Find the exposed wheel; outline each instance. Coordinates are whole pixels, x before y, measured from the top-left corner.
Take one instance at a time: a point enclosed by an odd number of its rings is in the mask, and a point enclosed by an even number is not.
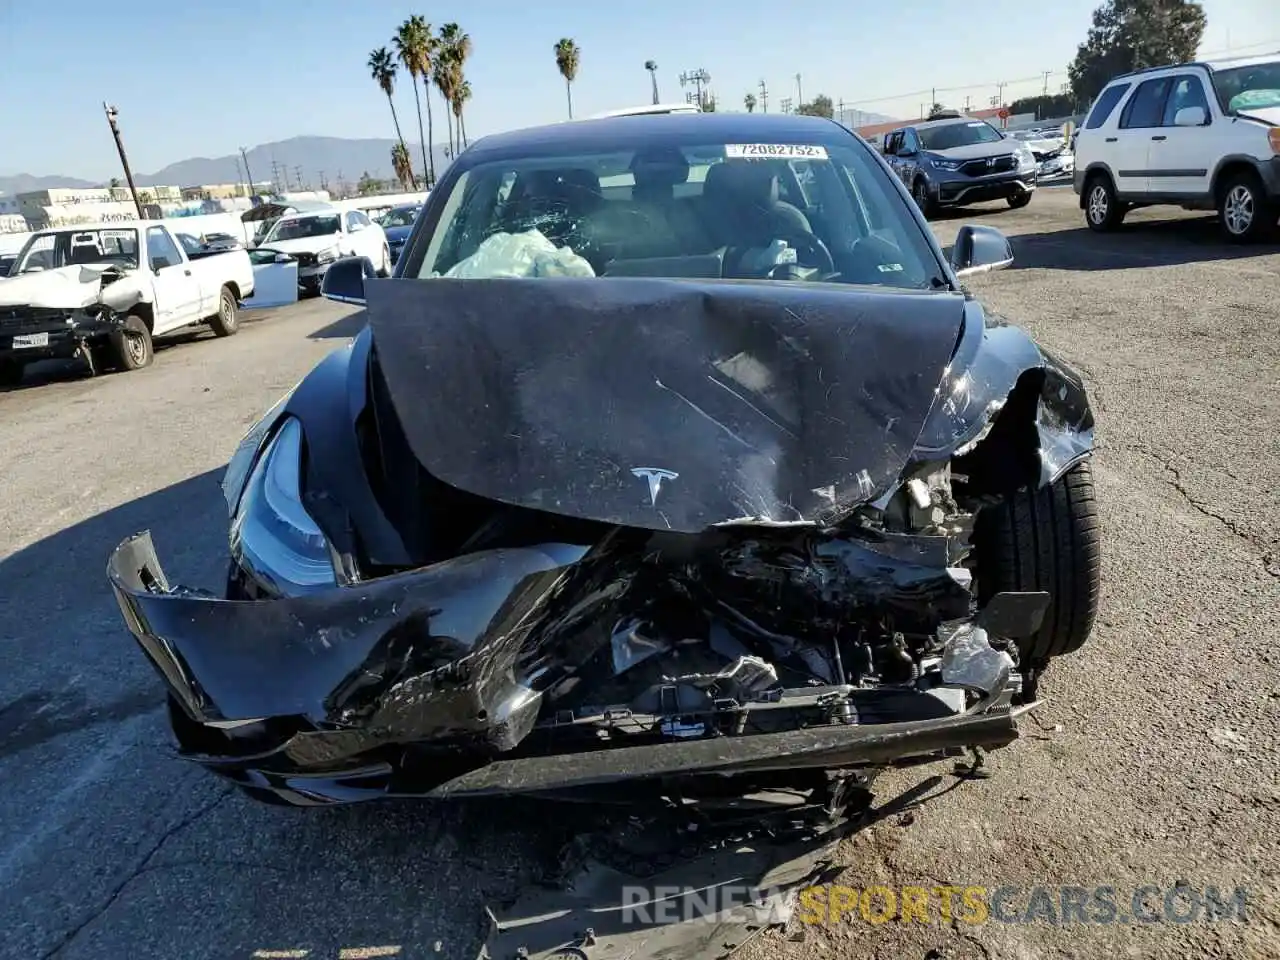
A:
[[[383,278],[390,277],[392,270],[392,265],[388,245],[383,244],[380,265],[377,271],[378,276]]]
[[[20,385],[23,379],[25,366],[22,361],[12,358],[6,358],[0,361],[0,386],[11,387]]]
[[[1091,176],[1086,186],[1085,214],[1088,227],[1096,232],[1109,232],[1115,230],[1122,222],[1127,211],[1117,198],[1110,179],[1107,175],[1099,173]]]
[[[1221,226],[1227,240],[1234,243],[1249,243],[1262,239],[1271,229],[1276,213],[1269,205],[1261,181],[1252,171],[1243,170],[1230,175],[1219,191],[1218,209]]]
[[[916,179],[912,187],[912,195],[917,205],[926,219],[931,219],[937,214],[938,206],[936,201],[930,194],[927,181],[922,177]]]
[[[238,317],[236,297],[230,287],[224,285],[219,293],[218,311],[209,321],[209,326],[217,337],[226,337],[235,334],[238,330]]]
[[[1048,591],[1051,599],[1039,632],[1018,642],[1022,669],[1041,669],[1049,659],[1077,651],[1087,640],[1097,614],[1101,579],[1100,531],[1090,462],[1077,463],[1049,487],[1019,490],[1000,504],[983,509],[974,532],[979,599],[983,602],[1001,591]]]
[[[136,315],[129,315],[122,326],[109,334],[109,343],[113,368],[126,371],[136,370],[150,365],[154,357],[152,338],[144,321]]]
[[[1025,207],[1030,203],[1032,196],[1032,191],[1020,190],[1006,199],[1010,208],[1017,209]]]

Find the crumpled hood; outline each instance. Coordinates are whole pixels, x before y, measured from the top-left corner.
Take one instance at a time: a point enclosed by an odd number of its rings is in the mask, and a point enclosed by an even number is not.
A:
[[[140,299],[140,285],[135,279],[136,271],[128,271],[123,278],[103,289],[102,275],[119,268],[112,264],[105,264],[77,265],[23,274],[8,279],[0,289],[0,306],[26,306],[57,309],[78,309],[97,303],[105,303],[112,307],[132,305]]]
[[[949,292],[874,291],[831,285],[678,280],[544,278],[485,280],[371,280],[366,283],[374,357],[410,447],[427,472],[455,487],[505,503],[628,526],[695,533],[717,523],[749,518],[778,522],[826,520],[876,496],[897,481],[929,412],[964,322],[964,296]]]
[[[261,240],[259,246],[264,249],[269,249],[292,255],[299,253],[318,253],[327,249],[336,247],[340,243],[341,235],[337,233],[326,236],[297,238],[285,240]]]

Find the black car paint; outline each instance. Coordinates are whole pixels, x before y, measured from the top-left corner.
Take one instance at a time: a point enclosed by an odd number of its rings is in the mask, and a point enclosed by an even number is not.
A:
[[[521,696],[531,690],[537,671],[518,669],[583,628],[585,612],[616,602],[626,578],[613,536],[587,550],[578,544],[488,551],[424,567],[388,518],[363,470],[332,468],[361,462],[355,422],[369,411],[376,330],[368,327],[312,371],[278,412],[301,420],[307,447],[304,502],[336,549],[382,567],[421,568],[302,599],[227,601],[170,589],[146,535],[125,542],[113,557],[108,572],[126,621],[180,704],[173,721],[190,735],[185,754],[244,786],[264,788],[293,803],[339,802],[402,793],[466,791],[477,766],[514,742],[531,718]],[[962,456],[992,423],[1019,416],[1035,441],[1020,463],[1034,464],[1027,481],[1048,484],[1092,449],[1093,417],[1079,377],[1015,327],[987,314],[976,300],[963,296],[961,333],[909,458],[913,464]],[[946,607],[958,602],[936,556],[919,559],[939,546],[913,536],[896,543],[830,536],[809,527],[794,534],[809,549],[836,550],[850,583],[860,583],[868,603],[910,607],[932,591]],[[916,737],[901,723],[898,757],[969,743],[1011,740],[1012,722],[1008,716],[976,731],[965,721],[946,730],[925,727]],[[465,571],[486,565],[524,572],[508,594],[477,597],[455,587]],[[829,748],[848,757],[876,755],[879,732],[868,726]],[[421,263],[423,241],[440,209],[430,201],[396,273]],[[645,538],[664,534],[623,529],[622,556],[643,555]],[[651,773],[619,759],[601,777],[628,779]],[[238,730],[214,733],[194,724],[213,718],[250,721]],[[521,775],[500,779],[476,785],[476,791],[520,789]],[[433,620],[452,615],[468,627],[437,634]],[[795,765],[812,746],[803,735],[789,739]],[[421,694],[427,689],[449,693],[425,711]],[[423,767],[419,740],[441,736]],[[569,581],[575,604],[557,606]],[[944,272],[955,283],[935,241],[928,237]],[[503,638],[515,635],[529,642],[522,652]],[[433,651],[436,657],[426,668],[418,656]],[[472,760],[459,765],[458,750],[472,752]],[[584,558],[577,564],[557,562],[576,553]],[[274,678],[292,677],[282,688]]]
[[[942,291],[846,290],[836,284],[783,284],[629,278],[607,281],[550,278],[427,283],[403,280],[368,283],[370,325],[393,406],[415,456],[432,477],[493,501],[613,524],[690,533],[743,517],[785,522],[838,516],[884,492],[899,476],[934,401],[935,390],[957,342],[964,317],[964,296]],[[631,471],[651,468],[672,474],[653,491]]]

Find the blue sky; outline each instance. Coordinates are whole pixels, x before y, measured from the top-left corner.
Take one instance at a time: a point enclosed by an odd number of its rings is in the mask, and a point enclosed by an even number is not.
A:
[[[574,109],[579,114],[648,102],[651,93],[643,61],[655,58],[663,100],[681,100],[680,71],[705,68],[721,103],[736,108],[762,78],[769,85],[772,110],[783,96],[795,97],[798,71],[806,100],[819,92],[878,113],[913,116],[933,86],[948,104],[984,103],[1004,80],[1006,100],[1039,92],[1047,69],[1051,91],[1066,81],[1065,68],[1086,31],[1095,0],[986,0],[956,21],[956,3],[939,0],[869,3],[852,0],[649,0],[628,4],[576,0],[353,3],[349,0],[191,2],[71,0],[0,0],[0,176],[19,172],[101,178],[117,174],[117,160],[100,104],[107,98],[117,105],[132,165],[143,174],[190,156],[223,156],[238,148],[300,135],[393,136],[389,109],[364,67],[370,49],[387,43],[396,25],[411,12],[423,13],[434,26],[457,20],[472,37],[475,50],[467,71],[475,94],[466,116],[470,136],[564,118],[565,89],[554,66],[553,45],[562,35],[574,38],[583,51]],[[1202,53],[1238,47],[1256,53],[1280,47],[1280,3],[1275,0],[1203,0],[1209,22]],[[412,93],[406,82],[396,93],[402,121],[415,128]]]

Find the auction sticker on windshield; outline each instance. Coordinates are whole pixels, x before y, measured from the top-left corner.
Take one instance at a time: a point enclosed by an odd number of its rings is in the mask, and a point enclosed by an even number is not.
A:
[[[725,149],[725,156],[729,159],[788,158],[798,158],[814,160],[829,160],[826,148],[820,145],[792,144],[726,144]]]

